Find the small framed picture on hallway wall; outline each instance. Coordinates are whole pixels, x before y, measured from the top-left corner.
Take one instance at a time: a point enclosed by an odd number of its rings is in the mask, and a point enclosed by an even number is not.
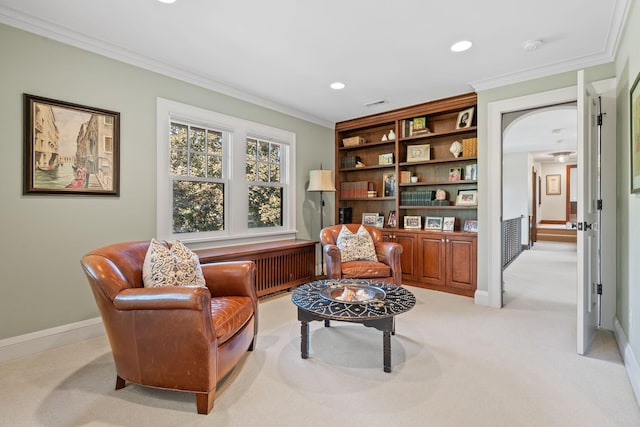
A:
[[[546,176],[546,195],[561,195],[561,174],[551,174]]]

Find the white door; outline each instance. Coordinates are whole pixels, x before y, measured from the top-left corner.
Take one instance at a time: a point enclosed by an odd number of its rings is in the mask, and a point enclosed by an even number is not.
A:
[[[597,233],[598,221],[597,208],[599,167],[596,96],[594,90],[584,82],[584,73],[581,69],[578,73],[577,84],[577,100],[578,120],[577,139],[578,151],[577,174],[578,199],[577,204],[577,220],[578,224],[577,239],[577,352],[582,355],[587,352],[595,335],[598,325],[596,289],[598,278],[598,250]]]

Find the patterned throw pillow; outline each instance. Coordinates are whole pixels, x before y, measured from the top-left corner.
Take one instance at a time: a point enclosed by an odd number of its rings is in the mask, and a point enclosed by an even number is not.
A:
[[[202,287],[206,286],[198,256],[177,239],[170,249],[153,239],[145,256],[143,267],[143,281],[144,287],[189,286],[193,286]]]
[[[361,225],[355,235],[346,227],[343,225],[341,230],[336,240],[336,244],[340,250],[341,254],[341,261],[346,262],[358,260],[378,261],[377,258],[373,241],[368,231]]]

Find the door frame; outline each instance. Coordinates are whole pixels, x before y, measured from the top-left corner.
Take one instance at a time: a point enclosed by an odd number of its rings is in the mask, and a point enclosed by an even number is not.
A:
[[[502,226],[501,222],[502,208],[502,115],[506,113],[523,110],[543,107],[570,102],[575,102],[577,98],[577,87],[575,85],[569,87],[493,102],[487,104],[487,163],[485,168],[487,176],[486,194],[487,216],[486,222],[488,254],[489,262],[487,274],[487,290],[477,290],[475,296],[475,303],[498,308],[502,308],[502,277],[501,258]]]
[[[474,303],[499,308],[502,304],[501,219],[502,209],[502,114],[523,109],[534,108],[577,100],[577,85],[569,87],[487,103],[487,115],[486,164],[478,171],[486,181],[482,181],[480,187],[487,190],[482,199],[487,201],[481,204],[478,211],[480,225],[487,234],[478,235],[480,244],[487,248],[487,289],[476,290]],[[616,303],[616,168],[616,149],[603,149],[602,158],[602,189],[604,205],[602,218],[603,236],[602,268],[603,278],[603,307],[602,328],[614,330]],[[601,97],[605,114],[603,132],[604,146],[614,144],[616,140],[616,78],[610,78],[591,83]]]

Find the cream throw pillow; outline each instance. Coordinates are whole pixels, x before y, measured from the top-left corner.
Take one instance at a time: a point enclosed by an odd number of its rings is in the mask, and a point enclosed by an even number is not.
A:
[[[195,286],[202,287],[206,286],[198,256],[177,239],[170,249],[153,239],[146,254],[143,266],[143,281],[144,287],[188,286]]]
[[[336,244],[340,250],[341,254],[341,261],[346,262],[358,260],[378,261],[377,258],[373,241],[368,231],[361,225],[355,235],[346,227],[343,225],[341,230],[336,240]]]

